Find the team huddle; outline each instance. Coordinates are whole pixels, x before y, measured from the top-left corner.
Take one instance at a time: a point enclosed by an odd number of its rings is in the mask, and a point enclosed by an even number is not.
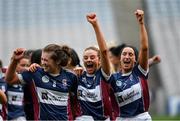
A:
[[[100,28],[96,13],[91,13],[86,16],[87,20],[92,26],[94,30],[99,48],[92,46],[85,49],[83,53],[83,67],[81,66],[76,53],[73,49],[65,45],[51,44],[45,46],[42,50],[38,50],[38,54],[32,51],[29,68],[25,63],[23,68],[19,68],[19,66],[24,59],[27,59],[27,50],[23,48],[18,48],[13,52],[11,60],[5,75],[0,82],[0,102],[2,103],[1,110],[1,120],[75,120],[79,121],[90,120],[107,120],[105,121],[115,120],[119,121],[124,120],[151,120],[151,117],[148,112],[150,101],[148,85],[148,75],[150,66],[156,58],[149,59],[149,54],[148,37],[144,22],[144,12],[141,10],[136,10],[135,13],[140,31],[140,46],[138,52],[135,47],[128,45],[123,45],[118,51],[118,63],[114,64],[113,63],[110,58],[110,53],[113,54],[107,47],[104,36]]]

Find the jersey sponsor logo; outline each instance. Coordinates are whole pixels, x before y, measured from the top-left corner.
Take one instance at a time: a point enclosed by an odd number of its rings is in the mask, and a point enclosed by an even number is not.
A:
[[[68,102],[68,93],[64,93],[56,91],[46,89],[38,87],[37,88],[37,89],[39,100],[41,103],[50,104],[60,106],[67,106]]]
[[[46,75],[45,74],[42,78],[42,80],[44,83],[48,83],[49,81],[49,77]]]
[[[81,100],[85,101],[94,102],[101,101],[101,99],[100,86],[96,86],[96,88],[94,89],[88,89],[84,87],[80,86],[78,86],[78,98]]]
[[[7,91],[8,99],[8,104],[15,105],[17,105],[22,106],[23,104],[23,99],[24,95],[23,92],[19,92]]]
[[[116,96],[118,101],[119,106],[123,106],[133,102],[134,101],[135,101],[141,98],[142,96],[141,92],[141,88],[140,83],[138,83],[125,90],[124,91],[115,93]]]

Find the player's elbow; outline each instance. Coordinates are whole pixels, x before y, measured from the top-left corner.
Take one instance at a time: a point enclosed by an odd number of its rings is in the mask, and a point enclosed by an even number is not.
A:
[[[11,83],[11,82],[13,78],[10,76],[7,75],[6,74],[5,79],[8,84]]]
[[[149,49],[148,46],[143,46],[141,49],[142,52],[148,52]]]
[[[17,80],[16,74],[15,74],[11,76],[7,76],[6,74],[5,78],[6,82],[11,85],[16,83],[18,79]]]

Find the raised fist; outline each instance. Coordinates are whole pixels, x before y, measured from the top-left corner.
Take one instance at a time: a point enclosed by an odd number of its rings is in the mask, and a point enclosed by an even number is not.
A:
[[[144,23],[144,11],[142,10],[137,9],[135,12],[136,17],[139,23],[142,24]]]
[[[19,60],[24,57],[24,55],[25,49],[23,48],[18,48],[13,52],[13,56],[12,59],[17,60]]]
[[[91,24],[95,24],[97,21],[97,17],[95,13],[90,13],[86,15],[86,17],[89,23],[90,22]]]

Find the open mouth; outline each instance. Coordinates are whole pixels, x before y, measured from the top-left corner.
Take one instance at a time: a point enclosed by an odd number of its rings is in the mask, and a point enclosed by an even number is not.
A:
[[[132,61],[123,61],[124,65],[123,63],[124,67],[129,67],[131,62]]]
[[[94,64],[92,63],[86,63],[86,69],[88,73],[93,73],[94,71]]]
[[[89,68],[93,68],[93,64],[91,62],[90,64],[86,64],[86,67]]]
[[[130,61],[124,61],[124,64],[130,64]]]

